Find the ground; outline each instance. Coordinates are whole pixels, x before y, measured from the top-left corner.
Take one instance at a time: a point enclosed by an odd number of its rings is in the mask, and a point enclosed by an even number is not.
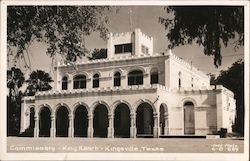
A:
[[[106,138],[35,138],[13,137],[7,137],[7,152],[43,152],[49,153],[52,152],[62,152],[66,153],[71,152],[76,152],[80,153],[89,152],[104,152],[111,153],[117,152],[136,153],[240,153],[244,152],[244,140],[240,139],[224,138],[226,139],[216,139],[194,138],[138,138],[134,139],[128,138],[116,138],[112,139]]]

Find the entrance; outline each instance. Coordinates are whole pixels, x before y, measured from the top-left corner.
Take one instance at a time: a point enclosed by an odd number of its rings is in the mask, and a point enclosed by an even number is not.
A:
[[[69,113],[67,108],[63,106],[62,106],[57,110],[56,117],[56,136],[59,137],[68,137],[68,133],[69,121]]]
[[[136,114],[136,122],[137,132],[137,136],[139,135],[143,136],[144,135],[153,135],[153,128],[154,124],[153,119],[153,110],[151,106],[147,103],[141,103],[137,109]]]
[[[108,111],[105,105],[101,104],[100,104],[95,108],[94,113],[94,120],[93,124],[94,130],[94,137],[107,137],[108,120]]]
[[[129,108],[126,104],[122,103],[117,106],[115,110],[114,123],[114,133],[115,137],[129,138],[130,136],[130,112]]]
[[[80,107],[79,105],[75,111],[74,118],[74,136],[77,137],[85,137],[87,136],[88,120],[88,112],[86,108],[86,107],[81,105]]]
[[[189,135],[195,134],[195,129],[194,114],[194,104],[191,102],[186,102],[184,105],[184,134],[191,134]]]
[[[44,108],[40,111],[39,122],[39,137],[50,137],[51,120],[51,113],[48,107],[42,107]]]

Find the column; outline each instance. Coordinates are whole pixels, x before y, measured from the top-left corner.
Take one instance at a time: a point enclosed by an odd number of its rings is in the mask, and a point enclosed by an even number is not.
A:
[[[153,135],[154,138],[158,138],[159,136],[159,132],[158,129],[159,131],[159,126],[158,121],[159,123],[158,118],[158,113],[156,112],[153,113],[154,122]]]
[[[124,76],[123,73],[121,73],[121,87],[125,87],[128,86],[128,79],[127,72]]]
[[[130,138],[136,138],[137,131],[136,126],[136,120],[135,122],[136,118],[135,113],[130,113],[131,124],[130,131]]]
[[[89,138],[93,138],[93,116],[94,115],[90,114],[88,116],[88,136]]]
[[[145,71],[146,73],[144,73],[144,86],[150,86],[151,85],[150,80],[150,73],[148,73],[150,71],[147,70]]]
[[[55,131],[56,133],[56,128],[55,115],[54,114],[52,115],[51,116],[51,126],[50,133],[50,137],[53,137],[53,139],[56,135]]]
[[[164,113],[164,120],[165,124],[164,131],[164,135],[168,135],[169,133],[169,126],[168,117],[168,113]]]
[[[38,114],[35,114],[34,121],[35,119],[35,124],[34,133],[34,137],[39,137],[39,118]]]
[[[92,79],[91,78],[87,78],[86,83],[86,89],[91,89],[93,86]]]
[[[113,120],[113,115],[112,114],[108,114],[109,123],[108,132],[108,138],[114,138],[114,133]]]
[[[68,133],[68,137],[74,137],[74,133],[73,120],[73,115],[71,114],[69,114],[69,126]]]

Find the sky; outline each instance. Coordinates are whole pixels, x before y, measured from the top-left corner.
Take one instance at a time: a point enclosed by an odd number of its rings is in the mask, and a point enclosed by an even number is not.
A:
[[[119,8],[119,12],[117,13],[114,12],[109,15],[110,22],[108,27],[111,32],[114,33],[128,32],[131,29],[140,28],[142,32],[149,36],[152,36],[154,40],[154,52],[160,53],[161,52],[166,52],[169,43],[166,37],[167,31],[164,26],[159,23],[159,17],[165,17],[170,16],[166,12],[162,6],[124,6]],[[233,39],[229,44],[227,48],[222,47],[221,51],[222,55],[222,64],[217,69],[213,64],[213,56],[207,56],[203,54],[203,47],[195,44],[178,47],[175,48],[171,51],[176,55],[191,63],[196,67],[205,73],[210,73],[215,74],[217,77],[221,70],[225,70],[233,64],[237,60],[244,57],[243,52],[243,47],[241,47],[236,51],[234,50]],[[40,69],[44,70],[52,75],[54,74],[52,69],[51,59],[46,54],[46,45],[38,42],[34,42],[28,49],[30,55],[31,69],[32,70]],[[86,45],[88,49],[101,48],[106,48],[106,42],[100,38],[98,33],[94,33],[85,39]],[[22,69],[27,77],[30,72],[30,70],[22,68]],[[14,64],[9,63],[8,68]],[[130,10],[132,12],[129,14]]]

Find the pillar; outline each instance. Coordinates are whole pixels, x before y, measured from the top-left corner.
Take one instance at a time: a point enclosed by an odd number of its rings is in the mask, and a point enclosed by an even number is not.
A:
[[[55,115],[51,115],[51,126],[50,133],[50,137],[53,137],[53,139],[56,135],[55,131],[56,133],[56,126]]]
[[[151,85],[150,80],[150,74],[148,70],[144,71],[147,73],[144,73],[144,83],[142,83],[146,86],[150,86]]]
[[[89,138],[93,138],[93,115],[91,114],[89,115],[88,116],[88,136]]]
[[[135,113],[130,113],[131,124],[130,131],[130,138],[136,138],[136,133],[137,135],[136,131],[137,133],[136,124],[136,117]]]
[[[158,114],[159,113],[155,112],[153,114],[154,122],[153,135],[154,138],[158,138],[159,136],[159,132],[158,129],[159,131],[159,126],[158,121],[159,123]]]
[[[122,75],[124,73],[121,73],[121,83],[121,87],[125,87],[128,86],[128,78],[127,73],[124,75]]]
[[[113,116],[114,115],[110,114],[108,116],[109,121],[108,134],[108,138],[114,138],[114,131],[113,120]]]
[[[165,124],[164,131],[164,135],[168,135],[169,133],[169,126],[168,117],[168,113],[164,113],[164,120]]]
[[[34,137],[39,137],[39,118],[37,114],[36,114],[34,118],[35,122],[34,135]]]
[[[74,137],[74,132],[73,119],[73,115],[71,114],[69,114],[69,126],[68,133],[68,137]]]

